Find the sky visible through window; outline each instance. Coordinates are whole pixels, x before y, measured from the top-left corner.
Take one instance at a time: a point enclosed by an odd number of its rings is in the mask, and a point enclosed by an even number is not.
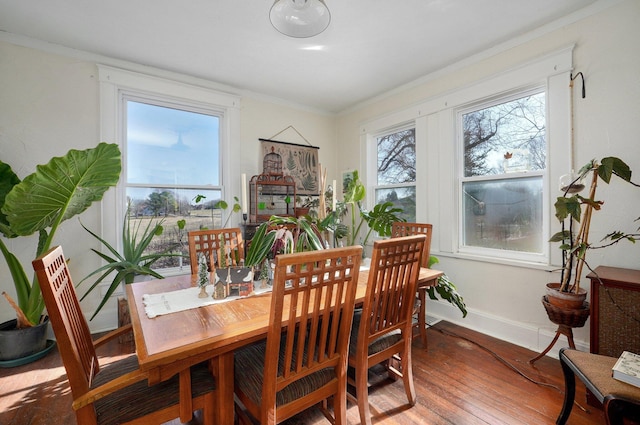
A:
[[[186,236],[188,231],[221,226],[223,218],[221,210],[215,207],[222,195],[219,158],[220,154],[220,116],[194,111],[184,107],[180,109],[127,99],[125,160],[127,173],[126,194],[131,217],[143,226],[155,219],[162,218],[163,231],[161,235],[156,235],[146,253],[173,252],[187,253]],[[189,264],[189,257],[165,257],[154,264],[154,268],[160,269],[179,268],[183,271]]]
[[[219,160],[219,117],[210,115],[131,101],[127,101],[127,180],[129,184],[195,186],[220,185]]]

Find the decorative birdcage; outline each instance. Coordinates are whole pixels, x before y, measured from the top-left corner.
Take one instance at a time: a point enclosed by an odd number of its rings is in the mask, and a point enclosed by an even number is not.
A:
[[[281,176],[283,173],[282,162],[282,158],[280,154],[276,153],[274,147],[271,147],[271,152],[265,155],[263,161],[263,174],[270,175],[276,175]]]
[[[292,176],[261,174],[252,177],[249,183],[249,220],[253,223],[259,223],[268,220],[272,215],[285,216],[295,216],[296,184]]]

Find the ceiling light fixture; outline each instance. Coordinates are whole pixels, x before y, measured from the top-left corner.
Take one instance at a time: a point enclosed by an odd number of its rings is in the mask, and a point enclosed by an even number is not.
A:
[[[321,33],[328,27],[331,17],[329,10],[323,0],[276,0],[273,5],[270,11],[270,20],[273,26],[281,33],[291,37],[300,38],[306,38],[315,36]]]

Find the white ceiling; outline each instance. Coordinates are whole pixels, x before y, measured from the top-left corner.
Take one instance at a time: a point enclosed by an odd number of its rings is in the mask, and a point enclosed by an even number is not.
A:
[[[378,95],[553,22],[593,4],[594,0],[326,0],[332,16],[329,28],[318,36],[306,39],[288,38],[274,29],[267,18],[273,0],[0,0],[0,31],[118,59],[134,62],[209,80],[233,87],[278,98],[328,112],[339,112]]]

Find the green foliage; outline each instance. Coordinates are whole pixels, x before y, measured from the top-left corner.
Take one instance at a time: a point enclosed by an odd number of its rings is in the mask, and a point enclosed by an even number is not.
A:
[[[179,256],[183,254],[172,254],[167,251],[159,253],[145,254],[146,250],[155,236],[161,235],[163,231],[163,220],[150,220],[143,229],[141,220],[132,226],[130,213],[128,209],[124,219],[122,233],[123,248],[122,254],[105,240],[82,224],[84,229],[107,248],[111,255],[106,254],[96,249],[90,249],[107,263],[92,272],[79,282],[78,286],[91,277],[100,274],[100,275],[86,291],[82,297],[81,301],[103,281],[111,274],[115,274],[104,296],[90,320],[94,318],[103,307],[121,283],[130,284],[136,275],[149,275],[161,280],[164,277],[150,267],[161,258],[169,256]]]
[[[380,236],[387,237],[391,237],[392,224],[395,222],[402,222],[407,221],[399,216],[404,211],[400,208],[394,207],[393,202],[383,202],[375,205],[372,211],[361,211],[361,219],[368,224],[369,229],[363,241],[364,246],[373,231],[376,231]]]
[[[330,215],[321,223],[320,227],[330,229],[334,234],[334,239],[337,240],[347,237],[347,245],[354,245],[358,243],[358,237],[365,224],[369,227],[361,244],[365,246],[371,234],[375,231],[381,236],[391,236],[391,227],[393,222],[407,221],[401,215],[403,211],[401,208],[395,207],[391,201],[382,202],[375,205],[372,211],[368,211],[361,205],[366,196],[366,188],[359,178],[359,174],[356,169],[352,174],[353,178],[347,183],[347,189],[344,195],[344,200],[336,204],[336,212]],[[351,225],[350,227],[340,222],[339,218],[349,213],[351,217]]]
[[[263,263],[271,249],[275,240],[275,232],[269,232],[269,225],[267,221],[259,225],[256,231],[245,256],[245,266],[248,267],[256,266]]]
[[[312,222],[303,217],[286,217],[272,216],[268,221],[260,224],[257,228],[246,255],[245,262],[245,266],[249,267],[256,266],[263,263],[278,243],[282,246],[282,251],[286,253],[309,251],[324,249],[324,245],[317,226]],[[292,232],[289,228],[293,228]]]
[[[157,191],[149,194],[146,204],[155,216],[162,215],[168,215],[176,210],[177,202],[174,195],[171,191],[165,190],[163,191]]]
[[[234,196],[234,203],[232,208],[231,213],[236,213],[240,212],[242,208],[237,197]],[[214,208],[218,208],[223,210],[224,212],[229,207],[228,203],[223,200],[219,200],[214,206]],[[233,214],[229,214],[229,215],[222,226],[222,228],[226,228],[227,225],[232,215]],[[201,196],[204,198],[201,194],[197,196]]]
[[[459,294],[455,285],[445,273],[439,277],[435,286],[431,286],[426,289],[430,299],[434,300],[438,300],[438,295],[442,299],[456,306],[461,311],[463,318],[467,316],[468,313],[466,309],[466,305],[462,296]],[[430,256],[429,261],[429,268],[440,261],[434,256]]]
[[[628,233],[616,230],[608,234],[601,240],[609,242],[600,246],[595,246],[588,242],[588,238],[592,212],[600,210],[604,202],[595,199],[598,178],[608,184],[615,175],[632,185],[639,186],[631,181],[632,172],[627,164],[619,158],[613,157],[605,157],[599,162],[594,159],[589,162],[580,169],[577,177],[567,188],[563,196],[558,197],[554,205],[555,209],[555,215],[562,225],[562,229],[550,237],[549,242],[558,242],[563,254],[561,284],[561,291],[578,291],[582,266],[586,263],[585,258],[588,249],[601,248],[612,245],[622,240],[627,240],[633,243],[640,238],[640,234]],[[592,181],[588,197],[584,197],[577,193],[570,194],[571,188],[591,174]],[[574,232],[574,223],[580,223],[580,228],[578,232]]]
[[[99,143],[95,148],[84,150],[70,150],[64,157],[54,157],[46,164],[37,166],[36,171],[21,181],[13,172],[10,166],[0,161],[0,211],[0,231],[7,238],[40,234],[34,258],[42,254],[51,248],[56,232],[62,222],[82,213],[94,202],[100,201],[107,190],[118,183],[121,169],[121,152],[116,144]],[[32,324],[37,323],[44,309],[44,305],[37,279],[29,280],[23,267],[15,256],[7,248],[4,241],[0,238],[0,247],[11,273],[18,297],[18,306]]]

